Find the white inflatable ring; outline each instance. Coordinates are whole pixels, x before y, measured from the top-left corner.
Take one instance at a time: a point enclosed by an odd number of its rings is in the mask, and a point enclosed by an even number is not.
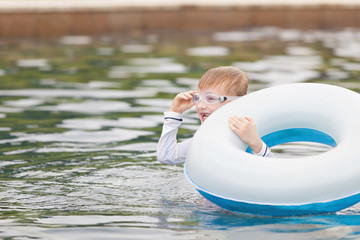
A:
[[[190,181],[202,195],[214,203],[226,209],[239,212],[254,214],[277,216],[312,214],[335,212],[350,206],[360,201],[360,153],[359,149],[360,129],[360,94],[343,88],[324,84],[306,83],[299,83],[268,88],[254,92],[227,104],[215,112],[206,120],[195,134],[190,147],[184,169],[185,174]],[[253,117],[256,122],[258,133],[269,147],[285,142],[306,141],[322,143],[335,147],[329,151],[317,155],[293,158],[264,158],[246,152],[247,147],[228,126],[228,118],[235,115]]]

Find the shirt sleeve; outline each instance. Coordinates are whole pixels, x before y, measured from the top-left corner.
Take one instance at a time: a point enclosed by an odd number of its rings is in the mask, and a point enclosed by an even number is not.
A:
[[[162,133],[158,142],[157,147],[157,157],[159,162],[173,165],[178,164],[185,162],[188,149],[192,139],[188,139],[180,143],[177,143],[176,134],[177,136],[178,129],[183,121],[182,114],[174,112],[164,112],[164,122],[163,126]]]
[[[260,152],[258,153],[256,153],[254,152],[255,155],[265,157],[274,157],[274,156],[271,151],[269,147],[263,142],[262,143],[262,147]]]

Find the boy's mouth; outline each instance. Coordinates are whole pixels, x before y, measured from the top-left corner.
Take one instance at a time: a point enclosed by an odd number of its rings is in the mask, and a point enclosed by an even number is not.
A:
[[[201,116],[201,120],[202,122],[206,120],[209,116],[211,114],[207,113],[201,113],[200,116]]]

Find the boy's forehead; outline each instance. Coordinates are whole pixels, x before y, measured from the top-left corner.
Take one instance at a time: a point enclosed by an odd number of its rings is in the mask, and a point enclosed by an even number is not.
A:
[[[217,84],[219,85],[204,86],[201,88],[198,87],[198,92],[205,93],[209,93],[222,94],[226,94],[227,92],[225,88],[221,85]]]

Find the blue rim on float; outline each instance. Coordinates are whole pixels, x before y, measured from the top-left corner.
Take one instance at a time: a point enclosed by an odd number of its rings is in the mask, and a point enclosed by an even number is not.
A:
[[[336,147],[337,145],[335,141],[332,137],[325,133],[314,129],[304,128],[289,128],[291,129],[286,129],[273,132],[266,135],[262,137],[262,139],[268,147],[272,147],[281,144],[293,142],[308,142],[321,143],[332,147]],[[253,153],[249,146],[245,151],[249,153]]]
[[[255,215],[272,216],[276,216],[280,217],[285,216],[296,216],[301,215],[320,214],[331,213],[336,212],[353,205],[360,201],[360,193],[338,199],[328,201],[312,203],[298,204],[277,204],[255,203],[238,200],[225,197],[216,194],[203,189],[195,184],[185,171],[185,174],[188,179],[195,187],[198,192],[207,199],[213,203],[223,208],[231,211],[236,212]]]

